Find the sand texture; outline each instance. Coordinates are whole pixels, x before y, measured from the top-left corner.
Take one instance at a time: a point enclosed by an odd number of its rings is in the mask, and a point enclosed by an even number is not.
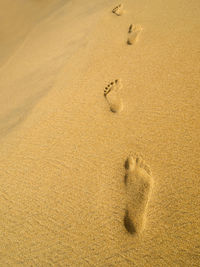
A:
[[[48,0],[44,1],[32,0],[0,0],[0,41],[0,211],[0,266],[115,266],[119,267],[132,266],[200,266],[200,104],[200,0],[187,1],[183,0],[141,0],[117,2],[112,0]]]

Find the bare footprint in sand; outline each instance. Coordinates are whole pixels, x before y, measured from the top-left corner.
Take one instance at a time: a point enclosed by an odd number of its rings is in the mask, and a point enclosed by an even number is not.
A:
[[[142,29],[141,25],[132,25],[132,23],[129,27],[129,32],[128,30],[129,35],[127,40],[127,44],[130,45],[134,44],[133,43],[137,42],[140,34],[142,30]]]
[[[123,110],[123,103],[120,97],[119,96],[119,91],[121,88],[122,87],[121,82],[120,80],[115,80],[115,81],[110,83],[105,87],[104,91],[104,95],[109,105],[111,111],[115,113],[119,112]]]
[[[125,180],[127,196],[127,204],[124,219],[124,225],[126,229],[129,233],[133,234],[137,233],[137,234],[141,233],[144,228],[145,224],[146,213],[147,207],[151,192],[153,183],[153,180],[149,166],[145,162],[142,158],[138,157],[135,159],[130,155],[125,162],[125,167],[126,171]]]
[[[116,14],[117,16],[121,16],[123,13],[123,4],[119,4],[119,5],[115,7],[112,11],[112,13]]]

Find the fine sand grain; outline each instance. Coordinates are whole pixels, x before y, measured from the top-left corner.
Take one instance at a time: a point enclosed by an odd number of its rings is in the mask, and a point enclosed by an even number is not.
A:
[[[200,0],[185,1],[173,0],[164,1],[156,0],[126,0],[122,2],[103,0],[77,0],[73,1],[59,0],[38,1],[34,0],[0,0],[1,11],[0,80],[0,266],[181,266],[200,266],[200,247],[199,243],[200,221],[200,171],[199,167],[200,151],[200,112],[199,108],[200,88],[200,37],[199,33],[200,21]]]

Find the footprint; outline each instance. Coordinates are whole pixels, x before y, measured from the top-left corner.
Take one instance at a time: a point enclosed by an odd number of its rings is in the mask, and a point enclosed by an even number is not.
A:
[[[121,16],[123,13],[123,4],[119,4],[119,5],[115,7],[112,11],[112,13],[116,14],[117,16]]]
[[[130,45],[131,45],[139,40],[138,39],[138,38],[142,30],[142,29],[141,25],[132,25],[132,23],[129,27],[129,32],[128,30],[129,35],[127,40],[127,44]]]
[[[145,162],[140,156],[135,159],[130,155],[125,162],[125,168],[126,172],[124,181],[126,186],[127,200],[127,204],[125,212],[124,221],[124,225],[127,231],[132,234],[137,233],[141,233],[144,228],[145,224],[146,213],[147,207],[151,192],[153,183],[153,180],[149,166]]]
[[[115,80],[115,81],[110,83],[105,87],[104,91],[104,95],[109,105],[111,111],[115,113],[119,112],[123,110],[123,103],[120,97],[119,96],[119,90],[120,90],[122,86],[121,85],[121,81],[119,80]]]

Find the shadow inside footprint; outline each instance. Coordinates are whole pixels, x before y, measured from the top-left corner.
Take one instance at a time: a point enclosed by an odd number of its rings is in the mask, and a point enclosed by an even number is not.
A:
[[[124,184],[127,185],[128,175],[129,174],[125,174],[124,179]]]
[[[133,25],[131,23],[129,27],[128,33],[132,33]]]
[[[127,171],[129,168],[129,159],[128,157],[125,161],[124,166]]]
[[[129,213],[127,209],[125,212],[124,221],[124,225],[127,231],[131,234],[135,234],[136,232],[136,230],[132,221],[129,216]]]

